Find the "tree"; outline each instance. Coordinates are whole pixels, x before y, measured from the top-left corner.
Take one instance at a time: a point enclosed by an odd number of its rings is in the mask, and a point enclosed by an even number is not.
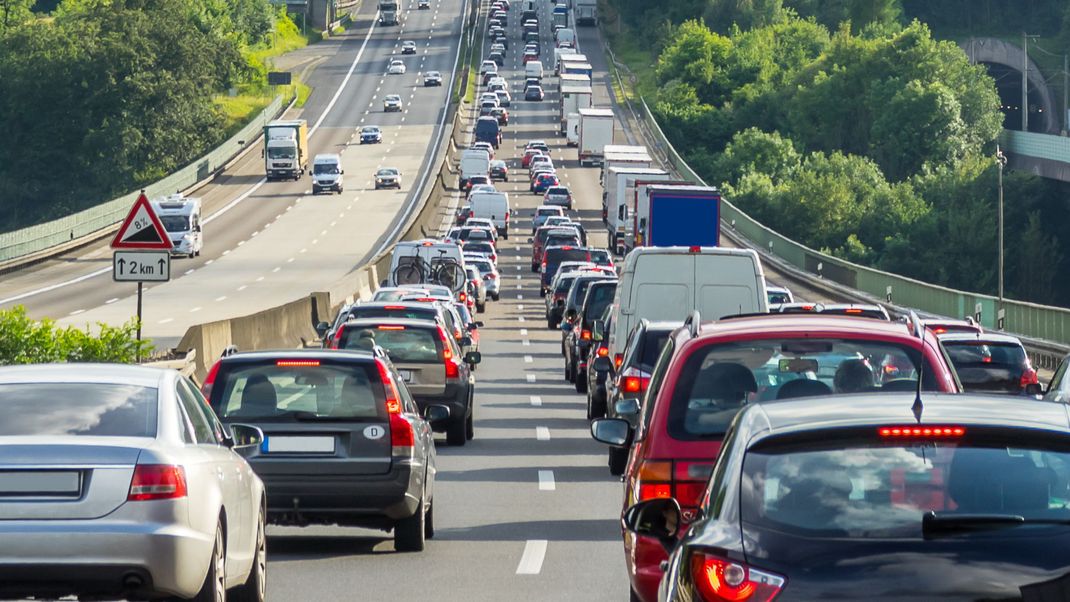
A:
[[[33,18],[33,14],[31,9],[34,3],[34,0],[0,0],[0,34],[12,29],[21,27]]]
[[[896,22],[901,14],[900,0],[786,0],[786,6],[793,9],[802,17],[812,17],[830,29],[836,29],[842,22],[850,22],[854,28],[861,29],[869,24],[889,25]]]
[[[926,164],[951,164],[964,156],[969,146],[960,106],[952,91],[940,82],[924,83],[914,79],[903,86],[894,81],[874,89],[874,95],[881,98],[890,97],[874,118],[869,136],[869,155],[883,167],[889,178],[898,181],[920,171]]]
[[[716,162],[716,181],[736,184],[744,174],[757,173],[768,175],[773,182],[783,182],[800,166],[801,158],[790,139],[782,138],[778,132],[766,133],[753,127],[736,133]]]
[[[1033,211],[1028,214],[1028,224],[1016,245],[1007,264],[1008,268],[1007,276],[1009,288],[1019,297],[1042,303],[1052,303],[1056,301],[1055,284],[1061,272],[1060,268],[1064,257],[1060,251],[1060,245],[1057,237],[1047,232],[1039,211]]]
[[[727,33],[734,27],[749,29],[766,26],[779,21],[786,17],[782,4],[782,0],[711,0],[707,5],[704,14],[705,21],[710,23],[715,31]]]
[[[731,40],[709,30],[703,22],[691,20],[683,23],[676,31],[675,39],[658,58],[656,73],[659,83],[664,84],[675,79],[689,85],[696,90],[699,98],[708,97],[726,89],[729,83],[717,66],[725,61],[731,47]]]

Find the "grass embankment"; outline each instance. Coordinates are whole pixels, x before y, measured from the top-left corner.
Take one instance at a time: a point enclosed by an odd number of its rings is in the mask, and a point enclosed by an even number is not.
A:
[[[627,67],[635,79],[630,81],[627,72],[619,73],[628,90],[620,90],[614,76],[613,85],[616,93],[621,94],[631,100],[638,100],[637,94],[649,100],[653,99],[657,90],[657,85],[655,73],[656,56],[650,49],[643,46],[643,34],[634,30],[621,20],[618,13],[606,2],[599,3],[600,28],[616,60]]]

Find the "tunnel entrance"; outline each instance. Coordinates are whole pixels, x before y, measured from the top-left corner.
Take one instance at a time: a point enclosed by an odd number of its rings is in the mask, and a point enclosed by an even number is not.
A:
[[[995,81],[1000,98],[1001,109],[1004,114],[1003,128],[1013,130],[1022,130],[1022,71],[1003,64],[982,62]],[[1030,132],[1045,133],[1049,131],[1049,123],[1054,116],[1046,113],[1038,88],[1030,80],[1029,85],[1029,105],[1028,128]]]

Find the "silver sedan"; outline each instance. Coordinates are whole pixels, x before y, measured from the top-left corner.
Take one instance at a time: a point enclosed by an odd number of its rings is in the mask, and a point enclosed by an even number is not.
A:
[[[195,386],[176,371],[124,365],[67,364],[0,368],[0,532],[0,597],[61,596],[151,598],[166,596],[195,600],[263,601],[265,592],[264,484],[235,449],[259,444],[263,437],[259,429],[244,424],[223,428]]]

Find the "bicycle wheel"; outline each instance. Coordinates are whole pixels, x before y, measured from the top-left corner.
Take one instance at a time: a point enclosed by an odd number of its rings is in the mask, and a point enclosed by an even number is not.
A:
[[[433,283],[449,288],[452,292],[458,292],[464,287],[466,279],[464,269],[456,262],[451,260],[441,263],[435,267],[432,278]]]
[[[422,284],[424,281],[424,272],[418,264],[413,263],[398,265],[393,274],[393,280],[395,285],[414,284]]]

